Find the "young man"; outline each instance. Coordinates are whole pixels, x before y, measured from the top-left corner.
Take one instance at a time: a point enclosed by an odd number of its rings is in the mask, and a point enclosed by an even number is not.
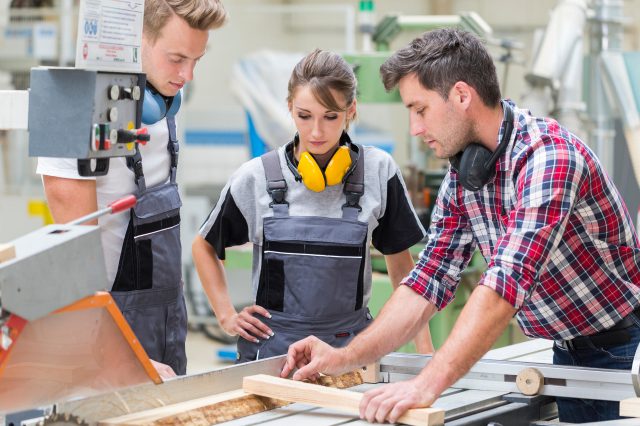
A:
[[[437,312],[452,300],[461,275],[476,247],[488,261],[488,268],[465,306],[447,341],[421,373],[410,381],[386,385],[364,395],[359,414],[368,420],[395,422],[409,407],[429,406],[487,352],[514,315],[527,336],[554,340],[554,364],[629,369],[640,338],[640,246],[631,219],[618,191],[588,146],[552,119],[539,118],[501,98],[493,61],[481,42],[468,33],[448,28],[426,33],[387,60],[380,69],[386,89],[398,86],[404,104],[409,109],[411,133],[421,138],[440,158],[450,158],[452,167],[442,183],[429,232],[429,240],[418,263],[370,327],[343,349],[332,349],[312,337],[291,345],[283,376],[299,366],[295,379],[342,372],[371,362],[407,341]],[[618,418],[618,403],[557,398],[561,422],[597,421]]]
[[[123,214],[103,217],[96,222],[101,226],[108,280],[113,283],[112,295],[162,377],[186,373],[185,343],[187,322],[181,279],[181,252],[179,234],[179,211],[180,201],[175,180],[177,153],[175,114],[180,101],[180,91],[184,84],[192,80],[195,65],[205,52],[210,31],[224,25],[226,12],[220,0],[145,0],[142,46],[142,67],[148,79],[142,120],[152,139],[144,146],[139,146],[139,154],[129,159],[121,158],[111,159],[109,174],[96,178],[82,178],[76,173],[76,160],[66,159],[39,158],[37,173],[42,174],[47,201],[56,222],[63,223],[92,212],[127,194],[136,194],[139,202],[130,215]],[[155,110],[147,107],[148,102],[158,110],[166,110],[166,114],[149,114]]]

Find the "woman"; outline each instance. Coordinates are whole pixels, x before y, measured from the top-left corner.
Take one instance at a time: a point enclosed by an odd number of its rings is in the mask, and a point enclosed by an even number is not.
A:
[[[232,176],[193,244],[193,256],[204,289],[223,329],[231,335],[238,335],[238,363],[286,353],[289,344],[312,334],[334,346],[344,346],[372,320],[367,308],[371,290],[370,243],[384,254],[391,280],[395,287],[412,269],[414,264],[408,249],[423,238],[424,232],[408,199],[400,171],[389,155],[374,147],[365,147],[352,143],[346,131],[356,115],[356,79],[349,65],[337,54],[316,49],[296,65],[289,82],[287,103],[298,131],[293,140],[283,147],[243,164]],[[227,248],[251,241],[254,248],[253,277],[255,304],[237,313],[230,299],[222,262]],[[432,350],[430,337],[426,329],[418,349],[426,353]]]

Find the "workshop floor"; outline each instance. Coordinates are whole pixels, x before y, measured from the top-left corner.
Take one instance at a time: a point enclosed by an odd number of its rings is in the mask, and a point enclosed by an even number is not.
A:
[[[219,350],[224,349],[235,350],[235,344],[229,345],[219,343],[207,337],[202,332],[189,331],[187,335],[186,345],[187,359],[187,374],[193,374],[205,372],[214,369],[226,366],[233,365],[233,361],[224,361],[218,355]]]

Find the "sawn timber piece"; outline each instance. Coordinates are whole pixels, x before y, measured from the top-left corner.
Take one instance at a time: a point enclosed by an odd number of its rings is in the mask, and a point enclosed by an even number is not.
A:
[[[176,425],[203,426],[214,425],[288,405],[292,402],[263,396],[248,394],[241,389],[205,397],[107,419],[98,422],[99,426],[163,426]],[[353,372],[336,377],[323,376],[318,381],[319,387],[333,387],[341,389],[361,385],[363,381],[359,372]]]
[[[351,415],[359,416],[359,405],[363,395],[362,393],[319,386],[309,383],[302,382],[266,375],[246,376],[243,381],[243,390],[248,393],[300,403],[310,404],[321,407],[334,409],[343,411]],[[397,420],[405,424],[416,426],[425,426],[442,425],[444,421],[444,410],[433,408],[418,408],[409,410]]]

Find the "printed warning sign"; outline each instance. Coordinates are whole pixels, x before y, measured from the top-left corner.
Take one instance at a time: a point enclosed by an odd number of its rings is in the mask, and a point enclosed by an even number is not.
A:
[[[142,33],[144,6],[144,0],[82,0],[80,6],[76,52],[76,68],[117,71],[142,72],[140,52]]]

